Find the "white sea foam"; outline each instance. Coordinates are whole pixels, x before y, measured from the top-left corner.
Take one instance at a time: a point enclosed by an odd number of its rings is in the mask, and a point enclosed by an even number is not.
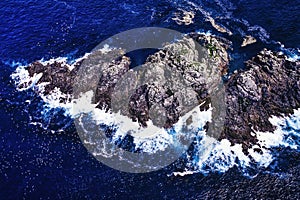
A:
[[[56,62],[68,67],[68,68],[71,72],[73,70],[75,66],[74,64],[80,62],[82,60],[86,59],[90,53],[86,53],[85,55],[79,58],[74,60],[71,62],[67,61],[70,59],[67,57],[62,57],[54,58],[47,60],[41,59],[39,62],[44,65],[48,65],[48,64],[50,65]]]
[[[42,90],[43,90],[45,85],[50,84],[46,82],[36,84],[43,75],[42,73],[36,74],[34,74],[31,78],[27,69],[27,66],[18,64],[18,66],[15,71],[11,76],[11,77],[14,81],[16,86],[19,86],[16,88],[20,91],[31,89],[38,89],[38,93]],[[39,62],[44,65],[50,65],[56,62],[61,64],[67,66],[70,71],[74,69],[75,64],[86,58],[91,53],[86,53],[85,55],[75,60],[74,60],[71,65],[68,61],[68,57],[62,57],[54,58],[47,60],[42,59],[37,62]],[[109,47],[105,47],[104,50],[107,51]]]
[[[177,134],[170,134],[168,130],[163,128],[159,128],[152,123],[152,121],[148,121],[146,128],[141,128],[138,122],[134,122],[129,118],[118,113],[106,112],[104,110],[96,108],[97,104],[92,104],[93,91],[89,91],[84,94],[78,99],[74,100],[74,107],[70,112],[74,117],[82,113],[89,113],[93,118],[97,124],[104,124],[116,127],[116,132],[113,137],[112,141],[116,141],[120,138],[124,138],[126,134],[130,133],[134,138],[134,142],[137,149],[141,149],[145,152],[150,153],[154,153],[165,150],[169,145],[176,145],[179,136],[186,134],[181,130],[185,127],[186,129],[186,122],[189,117],[192,116],[192,123],[187,126],[187,129],[192,132],[197,132],[199,128],[203,128],[207,121],[211,121],[211,109],[201,112],[198,106],[192,110],[179,119],[179,121],[174,125],[174,129]]]
[[[245,155],[242,150],[242,144],[236,144],[233,145],[226,139],[219,141],[206,135],[204,131],[201,130],[207,121],[211,121],[211,109],[202,113],[197,109],[188,114],[193,115],[193,123],[189,128],[194,133],[197,138],[197,142],[195,146],[195,151],[193,155],[186,155],[189,161],[186,165],[186,169],[182,172],[174,172],[174,175],[181,176],[194,173],[205,173],[213,171],[224,172],[236,165],[244,170],[253,163],[262,167],[267,167],[274,159],[272,154],[269,148],[280,146],[296,149],[300,148],[298,144],[293,138],[300,137],[300,109],[294,111],[294,115],[283,117],[273,117],[269,119],[272,124],[278,128],[273,132],[254,132],[259,142],[248,150],[249,155]],[[128,118],[123,116],[118,113],[113,114],[100,109],[95,108],[97,104],[91,104],[92,92],[88,92],[75,102],[71,102],[71,96],[62,93],[59,88],[55,88],[49,95],[42,95],[43,91],[48,83],[41,83],[37,84],[38,80],[42,77],[42,73],[30,77],[28,72],[25,66],[19,66],[11,76],[20,91],[31,89],[35,90],[40,94],[42,99],[46,102],[48,107],[55,108],[64,108],[67,114],[73,117],[83,112],[85,113],[92,112],[94,120],[99,124],[105,124],[109,126],[117,126],[118,128],[113,138],[113,142],[124,137],[126,132],[132,129],[136,130],[134,139],[135,147],[149,153],[154,153],[158,151],[162,151],[169,145],[174,145],[177,138],[173,136],[183,134],[181,130],[186,120],[183,116],[174,126],[175,134],[171,134],[166,130],[157,128],[149,120],[148,125],[149,129],[138,129],[139,125],[134,123]],[[55,62],[66,62],[66,59],[59,58],[48,61],[43,61],[43,64]],[[74,103],[84,106],[77,106],[74,110]],[[109,51],[109,47],[106,46],[104,51]],[[151,130],[153,134],[146,134]],[[261,150],[258,153],[257,149]],[[130,124],[133,126],[126,126]]]
[[[287,55],[286,56],[286,59],[292,62],[299,61],[300,61],[300,49],[298,48],[286,48],[285,45],[279,42],[277,43],[280,44],[280,51],[281,49],[280,53],[283,54]]]
[[[300,137],[300,109],[294,110],[294,114],[286,117],[272,117],[268,120],[277,128],[274,132],[254,132],[259,142],[248,150],[249,155],[246,155],[242,150],[242,144],[235,144],[233,145],[226,139],[218,141],[205,135],[197,144],[197,151],[188,164],[186,169],[182,172],[175,172],[172,174],[181,176],[189,174],[201,172],[201,173],[216,172],[225,172],[234,166],[238,166],[244,170],[254,164],[260,167],[268,167],[274,159],[274,156],[272,155],[271,148],[280,146],[285,147],[289,147],[293,149],[299,149],[299,144],[291,137],[293,136]],[[206,148],[210,148],[210,155],[202,155],[202,153]],[[258,148],[261,152],[256,152]]]
[[[43,75],[42,73],[36,74],[34,74],[31,78],[29,75],[28,71],[26,70],[26,66],[19,66],[11,76],[11,77],[14,81],[17,86],[17,90],[21,91],[29,89],[35,86],[38,81],[42,76]]]
[[[174,175],[181,176],[198,172],[205,173],[213,171],[224,172],[236,165],[244,170],[253,163],[262,167],[268,167],[274,158],[269,148],[280,146],[289,147],[295,149],[299,149],[299,145],[295,139],[300,137],[300,109],[294,111],[294,115],[283,117],[273,117],[268,120],[277,128],[274,132],[254,132],[259,142],[249,149],[249,155],[244,154],[242,150],[242,144],[232,144],[226,139],[218,141],[214,138],[210,137],[203,131],[203,127],[207,121],[211,121],[212,110],[201,112],[197,109],[190,111],[186,116],[193,115],[193,122],[188,129],[194,133],[197,139],[193,155],[186,155],[187,159],[186,168],[183,172],[174,172]],[[25,66],[19,66],[11,76],[20,91],[31,89],[36,90],[41,97],[47,104],[48,107],[55,108],[64,108],[67,114],[73,117],[81,113],[93,113],[93,119],[99,124],[105,124],[109,126],[117,126],[118,128],[113,138],[113,142],[120,138],[124,137],[126,132],[135,129],[134,138],[134,142],[137,148],[143,149],[143,151],[150,153],[154,153],[158,151],[162,151],[169,145],[176,143],[177,140],[176,135],[184,134],[182,128],[187,118],[183,117],[174,125],[175,134],[171,134],[167,129],[159,129],[153,125],[151,121],[148,122],[148,129],[139,129],[138,123],[134,123],[128,118],[123,116],[118,113],[113,114],[100,109],[94,108],[98,105],[90,103],[93,95],[91,91],[84,94],[81,98],[71,102],[72,97],[61,92],[59,88],[55,88],[49,95],[43,95],[43,91],[48,83],[37,83],[43,75],[42,73],[30,77],[28,72]],[[40,61],[44,64],[50,64],[54,62],[68,63],[66,58],[58,58],[47,61]],[[106,52],[110,51],[109,46],[104,46],[102,51]],[[83,57],[70,64],[70,71],[75,63],[84,58]],[[149,129],[153,134],[144,134],[146,130],[149,133]],[[129,122],[132,126],[126,126]],[[74,104],[83,106],[74,106]],[[92,141],[84,141],[88,143]],[[257,149],[261,150],[258,153]]]
[[[98,124],[105,124],[109,126],[114,126],[118,127],[112,141],[113,142],[123,137],[130,131],[132,136],[134,136],[134,142],[137,148],[141,149],[145,152],[150,153],[154,153],[158,151],[162,151],[170,145],[174,145],[175,144],[186,121],[189,116],[193,116],[193,122],[189,126],[190,131],[197,131],[196,128],[204,126],[206,122],[211,120],[211,109],[201,113],[198,107],[191,111],[186,115],[180,118],[179,122],[175,124],[174,129],[178,134],[174,135],[169,133],[168,130],[156,127],[150,120],[147,124],[147,128],[141,128],[137,122],[134,122],[129,118],[118,113],[105,112],[104,110],[98,109],[95,107],[98,105],[90,103],[94,93],[91,91],[83,94],[81,98],[71,101],[72,97],[69,95],[62,93],[59,88],[55,87],[49,94],[43,96],[47,82],[36,84],[42,76],[42,73],[36,74],[31,78],[25,66],[22,66],[17,68],[15,72],[11,76],[20,91],[31,89],[35,90],[40,96],[46,104],[48,108],[64,108],[67,114],[74,117],[81,113],[92,113],[93,119]],[[64,64],[67,62],[67,58],[59,58],[57,59],[52,59],[48,61],[41,61],[43,65],[51,64],[55,62],[60,62]],[[105,46],[102,51],[109,52],[109,46]]]
[[[35,74],[30,78],[27,68],[29,66],[19,65],[11,76],[12,79],[17,87],[17,91],[22,91],[30,89],[35,90],[47,105],[47,107],[56,108],[64,108],[68,116],[70,111],[72,107],[71,99],[71,95],[68,95],[61,92],[59,88],[55,87],[48,95],[43,95],[45,88],[45,86],[49,84],[49,82],[45,82],[37,83],[43,75],[43,73]],[[90,53],[86,53],[85,55],[81,57],[70,62],[68,61],[69,57],[62,57],[54,58],[47,60],[42,59],[37,61],[44,65],[50,65],[56,62],[61,64],[63,66],[67,66],[70,71],[72,71],[77,63],[87,58]],[[111,49],[107,46],[106,46],[101,51],[107,52]]]
[[[71,95],[68,95],[61,92],[59,88],[55,87],[48,95],[43,95],[45,88],[49,83],[50,82],[44,82],[38,83],[38,82],[43,75],[43,73],[35,74],[31,77],[28,72],[27,67],[28,66],[19,66],[11,76],[16,86],[18,91],[22,91],[26,90],[31,89],[37,92],[42,99],[46,104],[47,107],[52,108],[64,108],[66,112],[66,114],[70,114],[68,112],[72,106],[71,102]],[[67,58],[60,58],[62,57],[55,59],[48,60],[50,61],[45,61],[41,60],[40,62],[45,65],[47,64],[51,64],[55,62],[63,62],[61,63],[67,62]],[[76,63],[85,57],[78,59],[78,61],[76,59]],[[71,69],[72,64],[68,65]]]
[[[299,60],[300,60],[300,55],[293,54],[286,59],[292,62]]]

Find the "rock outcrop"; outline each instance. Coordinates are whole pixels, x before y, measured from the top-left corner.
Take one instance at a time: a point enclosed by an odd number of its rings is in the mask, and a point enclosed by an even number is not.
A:
[[[246,62],[247,68],[243,71],[233,74],[226,86],[227,111],[225,123],[225,128],[221,138],[227,138],[234,143],[243,143],[243,147],[246,149],[249,145],[255,143],[256,137],[250,134],[259,131],[268,131],[272,132],[275,129],[269,121],[270,116],[279,116],[293,114],[293,109],[300,108],[300,62],[296,61],[294,62],[287,60],[286,56],[263,49],[257,56]]]
[[[245,37],[241,45],[241,47],[244,47],[254,43],[258,41],[253,37],[248,35],[248,36]]]
[[[242,143],[245,153],[249,147],[257,142],[255,131],[275,131],[268,119],[272,116],[279,116],[293,114],[293,109],[300,108],[300,61],[289,61],[286,56],[265,49],[246,63],[246,69],[233,73],[225,85],[226,97],[225,96],[226,113],[223,130],[220,139],[227,138],[233,143]],[[196,40],[205,49],[207,57],[203,57],[198,53],[194,51],[195,45],[190,38],[174,44],[169,44],[156,53],[148,57],[146,63],[149,67],[151,73],[164,74],[163,66],[181,75],[184,79],[184,83],[195,92],[198,105],[204,103],[199,109],[207,109],[210,102],[209,88],[218,88],[214,84],[219,82],[215,78],[227,73],[229,58],[227,51],[231,44],[228,40],[214,36],[194,33],[189,36]],[[159,84],[159,78],[156,82],[139,86],[129,98],[128,111],[116,106],[124,114],[139,122],[141,126],[147,126],[146,122],[162,107],[167,112],[162,115],[164,119],[154,117],[154,124],[168,128],[178,121],[179,117],[187,111],[180,104],[190,102],[189,95],[183,92],[172,92],[169,84]],[[111,96],[118,81],[126,74],[130,73],[130,58],[126,57],[121,50],[111,50],[107,52],[99,51],[95,54],[91,54],[88,58],[94,55],[94,59],[109,54],[114,54],[117,59],[105,64],[102,69],[102,75],[98,83],[89,83],[97,87],[95,98],[99,108],[110,109],[112,101]],[[56,87],[60,88],[61,92],[72,95],[75,77],[83,61],[74,64],[74,70],[69,70],[67,66],[58,62],[44,65],[38,61],[29,65],[27,69],[30,76],[40,73],[44,73],[37,84],[44,82],[49,82],[44,91],[44,95],[48,94]],[[215,66],[207,75],[198,59],[209,59],[210,66]],[[122,97],[115,96],[117,100]],[[205,67],[209,64],[204,62]]]
[[[166,45],[164,48],[153,55],[149,56],[145,64],[147,67],[147,73],[159,81],[142,85],[135,89],[133,93],[129,94],[133,88],[128,88],[132,83],[125,84],[119,97],[115,95],[114,97],[121,100],[125,95],[129,96],[129,103],[122,105],[121,101],[113,103],[115,105],[114,109],[120,110],[122,114],[131,117],[133,121],[137,121],[143,126],[147,126],[146,122],[151,118],[155,125],[168,128],[178,121],[180,116],[184,115],[189,109],[197,104],[207,101],[202,108],[207,110],[209,102],[208,95],[209,93],[207,85],[220,82],[220,75],[226,73],[228,67],[229,59],[226,49],[230,47],[230,42],[224,39],[209,35],[199,34],[194,33],[190,35],[189,39],[186,38],[179,42]],[[124,75],[129,73],[130,58],[126,57],[122,50],[113,49],[108,52],[96,51],[89,55],[86,59],[79,62],[74,65],[74,69],[70,71],[67,65],[57,62],[45,64],[36,61],[27,67],[30,76],[34,76],[34,74],[43,73],[42,77],[36,84],[49,82],[44,91],[44,96],[50,93],[56,86],[64,93],[69,94],[73,94],[73,86],[77,84],[82,84],[83,78],[76,79],[76,75],[82,64],[87,65],[91,64],[98,65],[100,59],[102,63],[99,67],[99,73],[101,70],[101,76],[97,79],[91,76],[88,83],[83,84],[89,87],[80,90],[87,91],[96,87],[95,103],[98,103],[98,108],[105,109],[111,109],[112,101],[112,95],[116,85]],[[88,67],[84,66],[87,74],[95,74],[88,71]],[[192,91],[185,90],[186,87],[191,88]],[[176,75],[178,80],[169,80],[174,78]],[[86,60],[92,63],[85,64]],[[168,77],[168,72],[173,74]],[[111,61],[110,58],[118,58]],[[203,52],[196,51],[197,48]],[[180,78],[184,80],[178,82]],[[161,113],[162,109],[166,113]],[[209,64],[209,70],[202,70],[207,69]],[[197,45],[194,41],[198,41]]]

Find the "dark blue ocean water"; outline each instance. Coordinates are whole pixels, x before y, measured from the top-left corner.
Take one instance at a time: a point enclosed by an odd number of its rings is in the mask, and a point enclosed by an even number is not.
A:
[[[132,198],[164,198],[199,197],[208,191],[220,188],[216,185],[223,178],[223,174],[211,174],[207,176],[200,174],[183,177],[169,177],[172,167],[148,174],[130,174],[119,172],[101,164],[92,157],[81,143],[72,124],[72,120],[64,117],[62,111],[44,109],[42,100],[32,92],[17,92],[10,78],[10,74],[14,71],[18,62],[26,64],[36,60],[63,56],[67,56],[71,59],[79,57],[93,49],[98,43],[115,34],[129,29],[147,26],[154,26],[171,28],[186,33],[193,31],[210,31],[232,40],[235,46],[239,46],[242,39],[240,32],[251,33],[258,38],[263,36],[263,30],[249,31],[249,26],[238,20],[245,19],[252,25],[258,25],[264,28],[270,37],[244,49],[237,48],[231,53],[236,60],[232,65],[232,69],[242,67],[242,62],[247,58],[252,56],[265,46],[276,49],[280,47],[273,41],[279,41],[289,48],[299,48],[300,34],[300,1],[278,1],[274,0],[256,1],[235,0],[230,3],[226,0],[220,1],[192,1],[209,12],[214,17],[220,17],[218,22],[229,28],[234,33],[233,37],[219,33],[208,22],[203,20],[203,14],[196,12],[195,23],[188,26],[179,26],[171,19],[178,8],[189,10],[195,8],[186,1],[156,1],[152,0],[146,1],[135,0],[115,1],[110,0],[88,1],[16,0],[2,0],[0,5],[0,132],[0,199],[19,199],[23,197],[27,199],[48,198],[69,198],[76,199],[95,198],[100,199],[113,198],[125,199]],[[232,173],[237,181],[246,179],[234,168]],[[33,121],[40,122],[43,127],[29,123]],[[30,104],[25,100],[30,100]]]

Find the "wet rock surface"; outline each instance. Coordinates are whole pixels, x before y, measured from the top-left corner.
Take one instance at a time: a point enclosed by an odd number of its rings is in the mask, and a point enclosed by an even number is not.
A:
[[[246,63],[247,69],[233,73],[225,85],[226,89],[226,112],[224,128],[219,139],[226,138],[233,143],[242,143],[245,153],[249,147],[257,142],[255,135],[251,134],[257,131],[275,131],[268,119],[272,116],[279,116],[292,114],[294,109],[300,107],[300,61],[288,61],[286,56],[265,49]],[[194,44],[188,39],[180,43],[167,45],[160,51],[148,57],[145,65],[150,65],[150,69],[156,69],[150,73],[157,73],[163,69],[161,65],[179,74],[184,77],[184,83],[195,92],[198,104],[204,103],[200,109],[207,110],[211,99],[209,95],[210,91],[208,85],[212,88],[216,88],[214,77],[219,77],[227,72],[229,60],[227,51],[231,43],[225,39],[214,36],[193,33],[189,35],[206,49],[210,61],[215,67],[210,74],[204,74],[200,65],[194,61],[199,59],[199,55],[189,47]],[[147,126],[147,121],[152,118],[154,123],[159,126],[170,127],[178,121],[179,117],[188,111],[182,108],[181,103],[188,103],[192,98],[182,99],[189,96],[182,92],[176,92],[167,85],[159,84],[159,79],[150,84],[145,84],[135,88],[134,93],[130,96],[127,110],[120,107],[121,113],[130,117],[135,121],[139,122],[141,126]],[[129,72],[130,58],[126,57],[120,50],[112,50],[107,53],[100,52],[90,55],[96,57],[113,54],[117,59],[102,66],[102,74],[99,82],[91,82],[91,87],[97,86],[95,98],[99,108],[111,109],[111,96],[118,81]],[[44,91],[45,95],[57,87],[64,93],[72,94],[72,88],[82,61],[74,65],[75,69],[69,70],[67,66],[58,62],[45,65],[39,62],[35,62],[28,66],[29,75],[44,73],[38,83],[49,82]],[[153,117],[160,106],[166,111],[161,119]],[[127,93],[128,96],[132,90],[129,86]]]
[[[248,36],[245,37],[241,45],[241,47],[245,47],[258,41],[253,37],[248,35]]]
[[[234,143],[243,143],[244,151],[251,144],[255,143],[256,137],[251,135],[252,131],[254,133],[258,131],[266,132],[267,131],[271,132],[275,129],[269,121],[270,116],[282,116],[290,114],[293,114],[293,109],[300,108],[300,62],[298,61],[293,62],[286,59],[286,56],[263,49],[257,56],[246,62],[247,69],[244,71],[238,72],[232,75],[227,84],[226,89],[226,98],[227,110],[225,124],[225,128],[222,137],[227,138]]]
[[[221,75],[227,71],[229,60],[226,49],[230,47],[230,42],[226,40],[208,35],[198,34],[191,34],[189,39],[185,38],[182,42],[167,45],[161,50],[148,58],[145,64],[147,67],[147,71],[143,71],[145,78],[152,83],[141,84],[136,88],[133,86],[137,84],[133,77],[127,77],[129,82],[119,83],[124,76],[136,75],[142,76],[129,69],[131,59],[125,56],[123,51],[114,49],[108,52],[96,51],[89,55],[86,59],[75,64],[74,69],[70,71],[67,65],[57,62],[44,65],[38,62],[32,63],[28,68],[29,75],[43,73],[42,77],[36,84],[48,82],[44,91],[44,95],[49,94],[55,87],[59,88],[64,93],[70,94],[74,93],[85,92],[97,88],[95,92],[95,103],[98,103],[98,108],[104,109],[108,110],[112,108],[112,95],[117,84],[123,87],[119,88],[120,94],[113,97],[118,101],[113,103],[116,113],[119,109],[122,114],[131,117],[133,121],[138,121],[141,126],[147,126],[147,120],[153,119],[154,124],[163,127],[168,128],[178,121],[179,117],[183,115],[196,105],[200,103],[206,102],[201,109],[207,109],[209,102],[208,95],[209,93],[207,85],[211,87],[218,87],[210,84],[219,84]],[[90,77],[76,77],[79,70],[83,66],[85,69],[80,74],[89,74]],[[86,89],[79,85],[80,91],[73,91],[73,86],[77,87],[77,84],[85,85]],[[98,69],[89,67],[90,65],[99,66]],[[124,96],[128,96],[125,103],[120,101],[124,100]],[[102,73],[98,78],[93,75]],[[209,64],[209,70],[205,70]],[[160,113],[161,109],[166,113]],[[203,51],[199,53],[196,49]],[[194,43],[195,39],[199,44]],[[87,81],[87,83],[82,83],[82,81]]]
[[[73,80],[76,75],[76,67],[73,71],[69,70],[68,66],[63,64],[64,63],[56,62],[56,61],[52,63],[48,63],[44,65],[43,64],[39,62],[35,62],[29,65],[27,69],[30,77],[34,76],[34,74],[38,74],[40,73],[44,74],[42,76],[37,83],[37,84],[42,83],[50,83],[45,86],[44,94],[46,95],[50,93],[55,87],[60,88],[61,92],[68,94],[72,94],[73,84]],[[77,63],[74,65],[79,66],[80,64],[81,63]]]

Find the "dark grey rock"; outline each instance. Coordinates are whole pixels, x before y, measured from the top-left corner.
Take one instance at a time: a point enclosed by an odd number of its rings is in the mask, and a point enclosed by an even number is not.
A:
[[[272,116],[280,116],[292,114],[293,110],[300,107],[300,61],[289,61],[286,56],[265,49],[246,63],[247,68],[234,73],[225,84],[226,90],[226,113],[224,126],[220,139],[227,138],[233,143],[241,143],[246,154],[249,147],[256,143],[258,139],[250,133],[257,131],[274,131],[275,127],[267,120]],[[146,63],[149,67],[149,74],[157,74],[156,79],[152,84],[144,84],[135,89],[133,94],[130,93],[130,84],[123,88],[124,95],[130,95],[127,111],[121,106],[115,108],[139,123],[143,126],[147,126],[146,122],[151,118],[155,124],[168,128],[177,122],[180,116],[187,112],[183,107],[189,108],[190,105],[180,106],[182,102],[188,104],[191,100],[191,93],[177,92],[172,91],[175,87],[180,88],[180,84],[171,86],[167,84],[161,85],[159,75],[165,73],[159,65],[162,65],[184,77],[184,83],[196,93],[198,104],[204,103],[200,108],[205,111],[211,101],[210,90],[218,88],[214,84],[219,82],[214,78],[227,73],[229,58],[227,51],[231,43],[225,39],[214,36],[193,33],[189,35],[198,42],[208,52],[210,65],[217,66],[217,70],[205,75],[201,67],[195,61],[205,55],[191,49],[192,41],[188,40],[174,44],[166,45],[163,49],[148,57]],[[92,64],[96,64],[99,57],[117,57],[119,58],[107,63],[101,67],[102,74],[98,83],[91,76],[90,88],[85,88],[86,91],[97,86],[95,98],[99,108],[107,109],[111,108],[111,96],[116,85],[121,78],[129,72],[130,58],[126,57],[121,50],[113,50],[108,53],[104,53],[100,51],[91,54],[88,58]],[[39,62],[35,62],[29,65],[27,69],[30,76],[41,71],[43,75],[39,82],[50,82],[44,92],[45,96],[57,86],[64,93],[73,94],[73,85],[79,84],[74,81],[83,60],[75,64],[75,68],[71,72],[68,67],[58,62],[51,64],[44,65]],[[163,118],[155,118],[160,106],[167,112],[159,116]],[[116,100],[123,98],[116,96]],[[203,62],[206,67],[207,63]],[[204,56],[204,60],[208,58]]]

